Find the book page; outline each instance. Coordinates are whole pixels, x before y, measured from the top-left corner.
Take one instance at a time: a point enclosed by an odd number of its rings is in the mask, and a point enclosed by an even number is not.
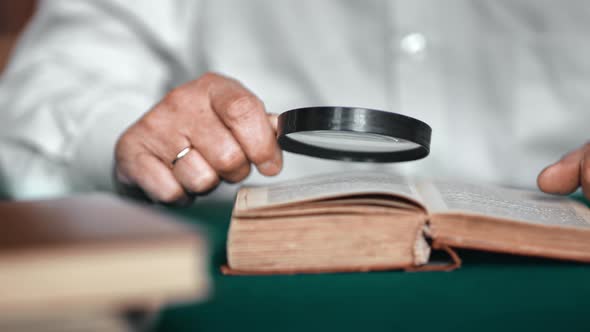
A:
[[[383,194],[404,197],[421,205],[421,200],[412,181],[405,177],[391,174],[370,172],[346,172],[344,173],[329,174],[293,180],[263,187],[252,187],[244,188],[239,192],[236,204],[236,209],[241,210],[271,206],[344,196],[367,194]]]
[[[590,227],[590,210],[582,204],[571,200],[566,197],[550,195],[535,191],[529,191],[489,186],[440,181],[435,181],[431,183],[423,183],[419,185],[421,191],[424,191],[428,208],[430,213],[445,212],[459,212],[520,221],[538,224],[557,226]]]

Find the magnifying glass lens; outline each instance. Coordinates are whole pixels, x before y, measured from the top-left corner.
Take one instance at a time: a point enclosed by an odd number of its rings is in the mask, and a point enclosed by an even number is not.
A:
[[[378,162],[397,162],[421,159],[429,155],[431,128],[424,122],[404,115],[371,109],[352,107],[340,107],[325,106],[321,107],[312,107],[290,110],[279,115],[277,130],[278,142],[282,149],[286,151],[318,158],[351,161]]]
[[[348,131],[316,130],[314,131],[305,131],[286,134],[289,138],[302,143],[322,148],[341,151],[362,152],[371,152],[378,153],[404,151],[418,147],[418,144],[403,139],[370,133],[363,133]]]

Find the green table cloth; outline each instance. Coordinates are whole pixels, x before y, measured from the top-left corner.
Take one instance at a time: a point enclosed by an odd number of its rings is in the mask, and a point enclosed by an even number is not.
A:
[[[211,298],[203,303],[187,304],[165,309],[155,326],[157,331],[358,331],[504,331],[508,330],[537,331],[590,331],[590,265],[535,258],[467,251],[460,251],[464,266],[454,272],[405,272],[397,271],[383,272],[277,276],[222,276],[218,267],[225,263],[225,245],[232,204],[228,203],[197,204],[190,209],[171,209],[185,220],[203,225],[208,233],[213,251],[211,270],[214,282],[214,288]]]

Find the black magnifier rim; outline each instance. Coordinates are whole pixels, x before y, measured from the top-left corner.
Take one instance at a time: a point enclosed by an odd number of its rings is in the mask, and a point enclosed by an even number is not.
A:
[[[283,150],[299,154],[326,159],[349,161],[378,162],[399,162],[417,160],[426,157],[430,152],[431,129],[429,125],[419,120],[403,115],[379,110],[354,107],[342,107],[323,106],[319,107],[309,107],[290,110],[279,115],[278,120],[278,143]],[[292,133],[318,130],[327,131],[347,131],[359,133],[368,133],[403,139],[417,144],[419,146],[413,149],[391,152],[368,152],[337,150],[320,147],[300,142],[286,136]]]

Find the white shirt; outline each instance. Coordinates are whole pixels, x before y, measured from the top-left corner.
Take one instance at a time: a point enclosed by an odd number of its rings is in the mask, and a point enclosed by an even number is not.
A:
[[[212,70],[239,79],[263,100],[269,112],[281,112],[292,108],[320,105],[361,106],[392,111],[415,117],[429,123],[433,130],[431,154],[424,160],[394,165],[352,164],[286,154],[281,179],[348,168],[373,168],[431,177],[458,177],[467,180],[533,187],[538,171],[589,139],[590,115],[590,5],[587,1],[409,0],[390,1],[380,0],[285,0],[137,1],[94,0],[82,1],[54,0],[41,2],[40,8],[18,45],[16,53],[0,82],[0,188],[16,198],[56,195],[77,191],[110,189],[113,148],[118,135],[144,113],[172,87]],[[270,181],[254,173],[248,182]]]

